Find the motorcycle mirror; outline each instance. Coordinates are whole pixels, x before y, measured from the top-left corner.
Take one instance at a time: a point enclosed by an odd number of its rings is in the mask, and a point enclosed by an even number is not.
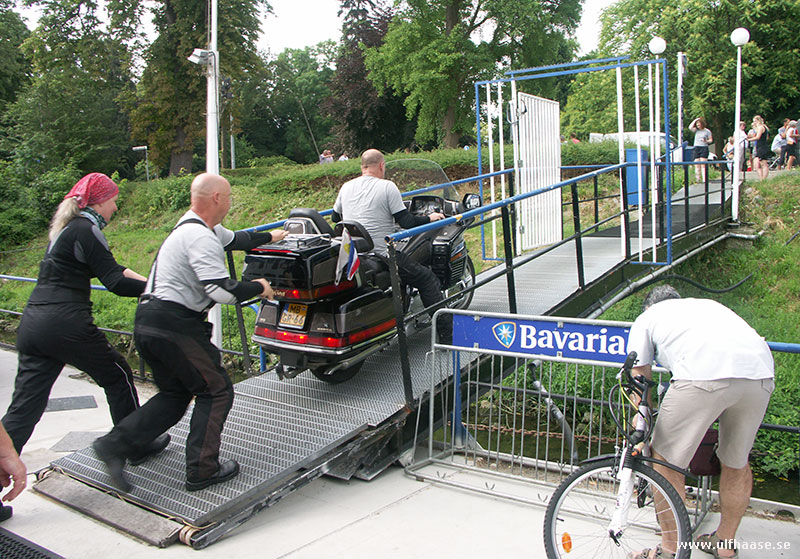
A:
[[[482,205],[482,201],[480,195],[472,193],[467,193],[463,198],[462,202],[462,206],[467,210],[472,210],[477,208]]]

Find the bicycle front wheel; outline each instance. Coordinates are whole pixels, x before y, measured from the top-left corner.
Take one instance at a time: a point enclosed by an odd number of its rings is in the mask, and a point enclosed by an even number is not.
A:
[[[612,517],[617,509],[617,499],[620,483],[616,476],[616,459],[610,458],[581,467],[565,479],[550,498],[545,516],[544,541],[548,559],[601,558],[605,559],[622,558],[646,548],[654,548],[664,540],[675,542],[678,559],[689,559],[691,551],[691,528],[688,512],[674,487],[660,474],[646,464],[634,462],[632,470],[633,491],[629,503],[627,517],[615,533],[610,528]],[[663,513],[657,516],[655,502],[664,498]]]

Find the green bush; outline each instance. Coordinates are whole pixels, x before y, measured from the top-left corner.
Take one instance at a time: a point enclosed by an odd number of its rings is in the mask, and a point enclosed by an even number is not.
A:
[[[602,142],[583,142],[576,144],[569,142],[562,144],[561,155],[562,165],[565,166],[611,164],[616,164],[619,162],[618,145],[617,141],[604,141]],[[634,144],[629,147],[635,147]]]
[[[246,165],[251,168],[262,167],[287,166],[295,166],[299,164],[284,156],[263,156],[259,157],[256,157],[246,160]]]

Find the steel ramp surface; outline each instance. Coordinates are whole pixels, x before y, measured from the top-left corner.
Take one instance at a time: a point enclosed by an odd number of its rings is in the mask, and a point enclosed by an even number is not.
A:
[[[358,433],[384,422],[405,407],[398,343],[394,343],[383,351],[371,356],[353,379],[337,385],[326,384],[306,372],[293,379],[281,381],[271,372],[235,384],[236,398],[223,430],[220,457],[237,459],[242,471],[233,480],[195,492],[185,491],[185,447],[192,407],[170,432],[173,440],[163,453],[139,466],[126,466],[126,474],[134,487],[124,498],[167,517],[177,518],[193,526],[205,526],[260,502],[262,496],[279,489],[294,475],[318,461],[329,452],[355,438]],[[53,461],[52,467],[79,480],[109,491],[115,491],[103,463],[99,461],[90,447]],[[415,399],[430,387],[430,367],[424,366],[430,347],[430,330],[426,329],[408,337]]]

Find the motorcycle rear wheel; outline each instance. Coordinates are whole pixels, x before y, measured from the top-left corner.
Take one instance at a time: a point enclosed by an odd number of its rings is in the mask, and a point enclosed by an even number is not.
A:
[[[329,384],[339,384],[348,380],[349,380],[357,374],[363,365],[363,361],[346,368],[337,370],[335,372],[328,374],[329,367],[319,367],[310,369],[313,375],[317,378]]]
[[[473,262],[469,256],[467,257],[462,275],[457,284],[447,290],[446,295],[449,297],[457,293],[462,292],[472,287],[475,283],[475,274]],[[474,294],[474,290],[469,290],[462,297],[451,302],[448,306],[450,308],[464,310],[468,308],[471,303]]]

